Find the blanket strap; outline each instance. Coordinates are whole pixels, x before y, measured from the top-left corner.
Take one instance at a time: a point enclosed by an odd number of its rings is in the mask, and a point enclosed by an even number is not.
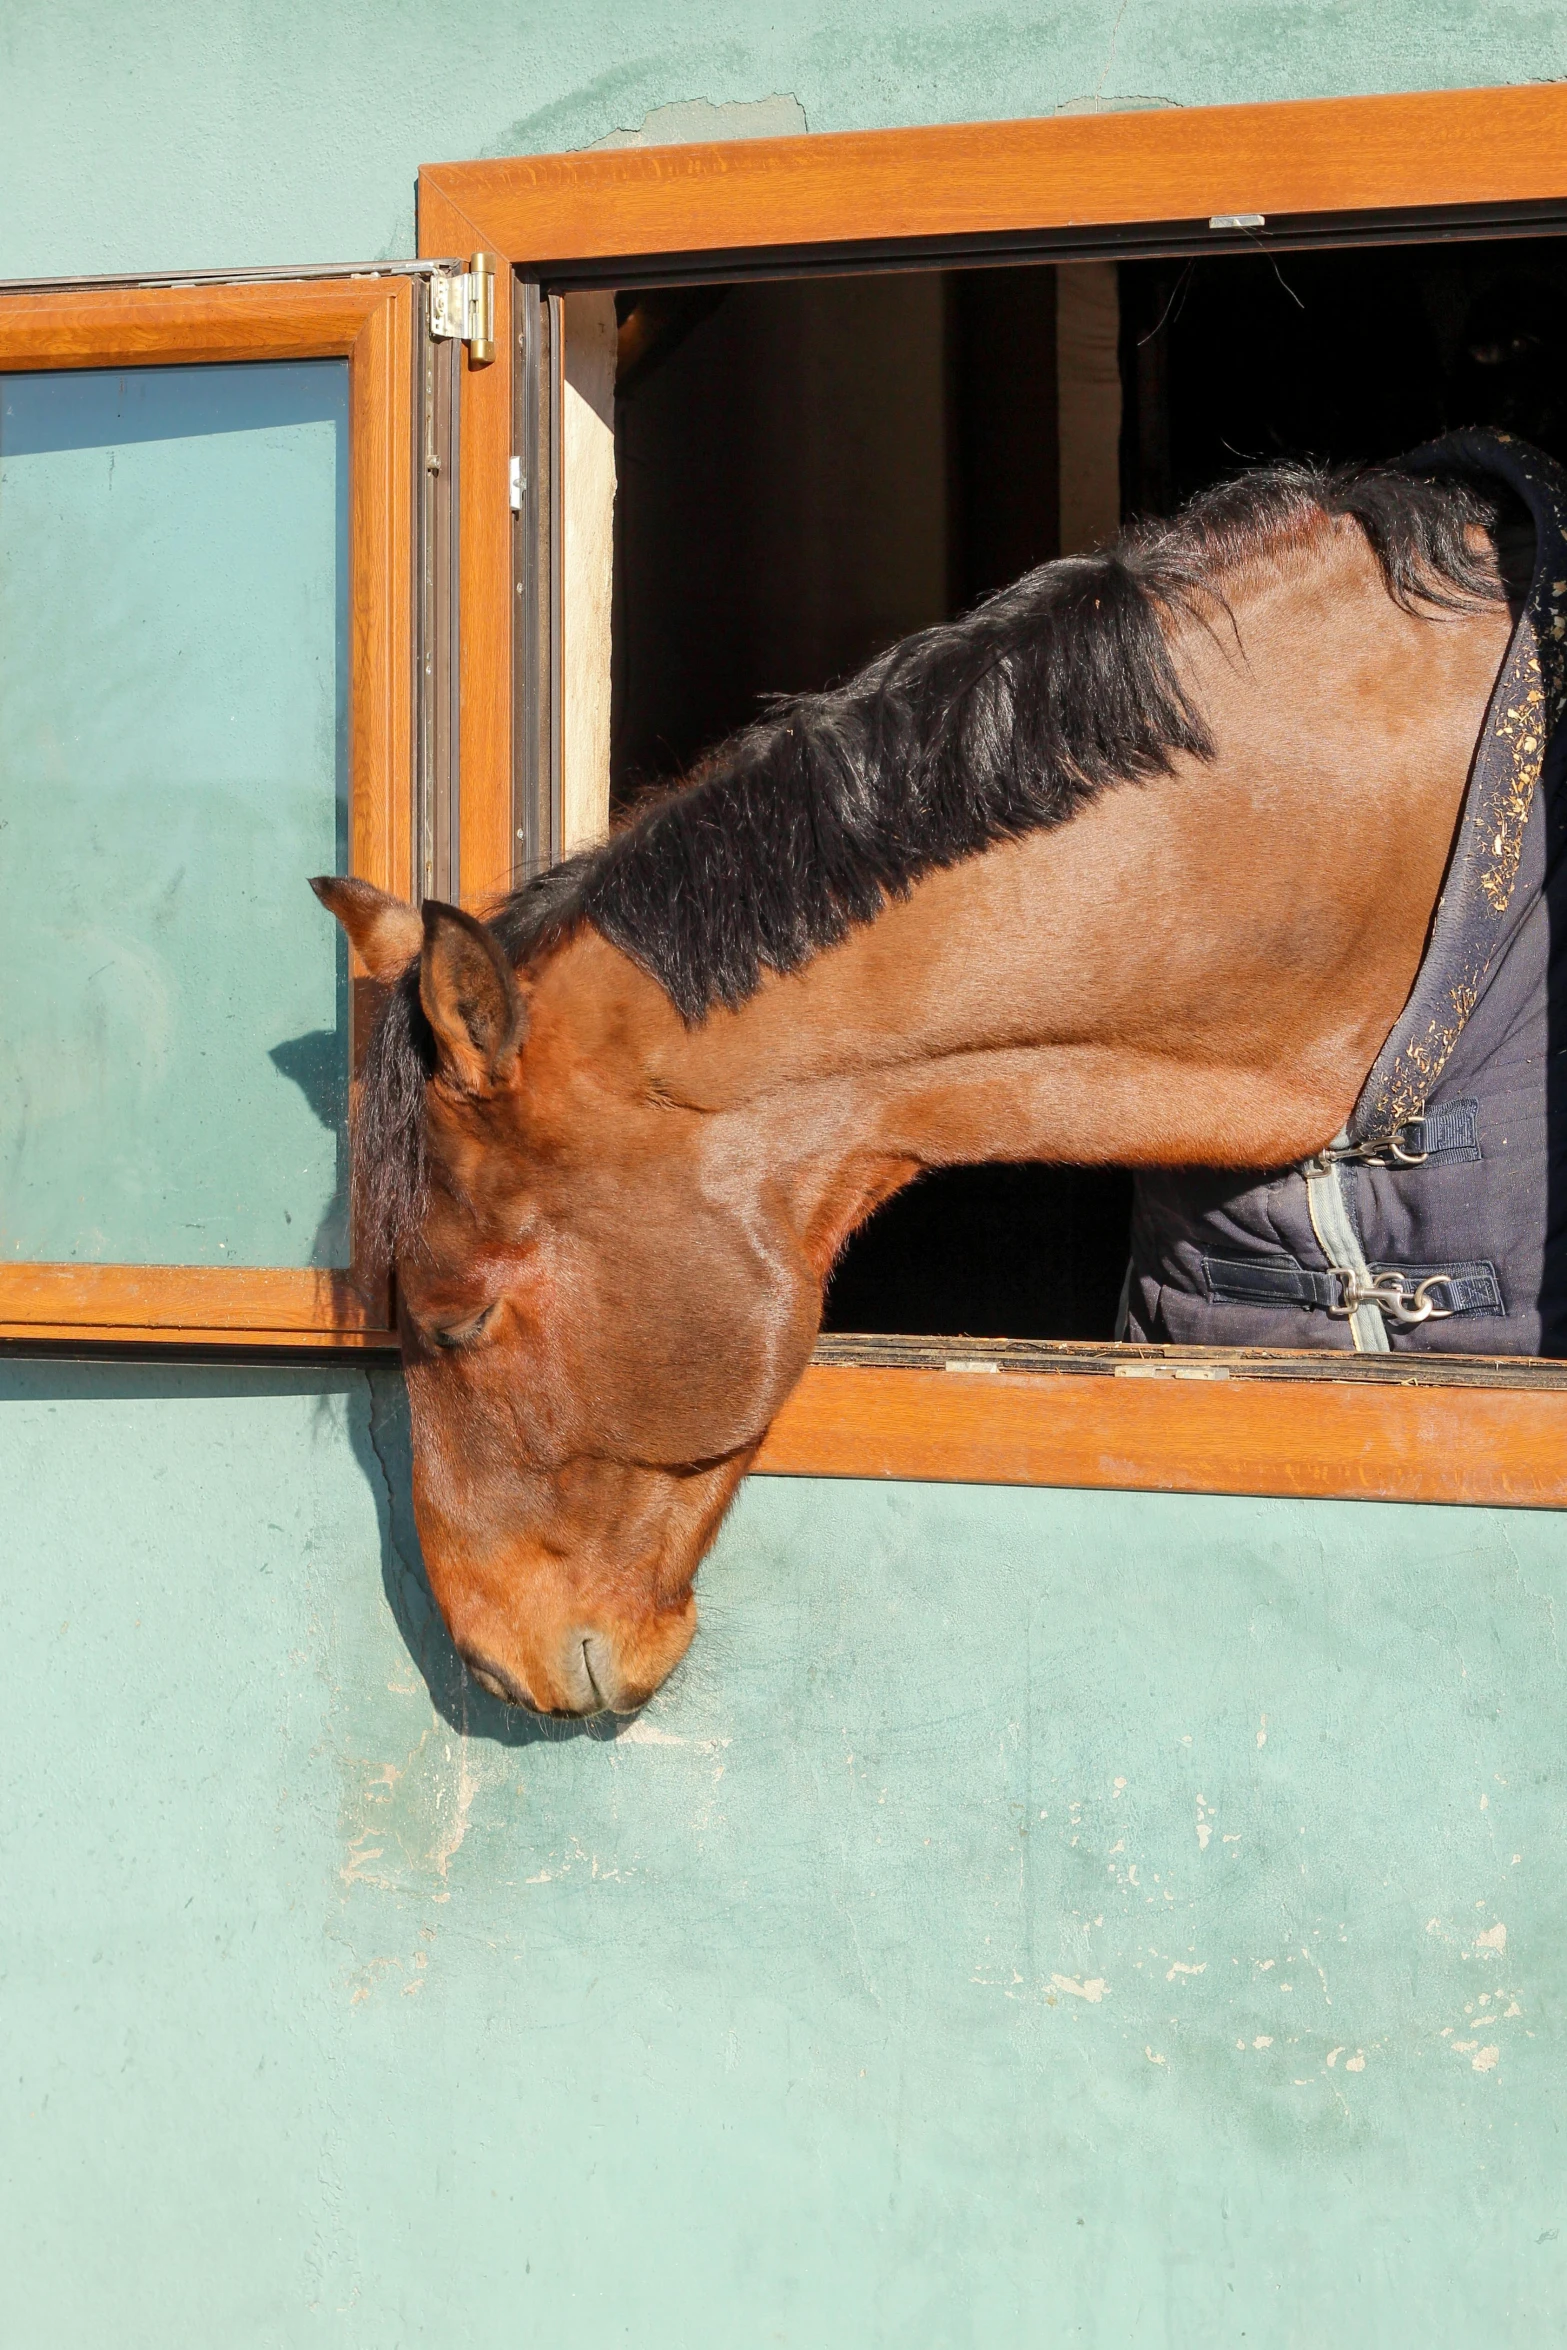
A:
[[[1330,1269],[1341,1277],[1345,1298],[1352,1301],[1347,1318],[1355,1352],[1390,1353],[1392,1349],[1383,1312],[1375,1296],[1376,1285],[1350,1216],[1337,1154],[1350,1148],[1347,1132],[1342,1131],[1327,1151],[1302,1163],[1311,1223]]]

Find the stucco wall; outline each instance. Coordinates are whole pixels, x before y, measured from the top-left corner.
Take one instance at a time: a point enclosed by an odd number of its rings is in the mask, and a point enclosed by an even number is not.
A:
[[[1019,2350],[1550,2342],[1565,2314],[1560,1997],[1564,1542],[1545,1516],[908,1488],[754,1485],[704,1572],[707,1630],[680,1686],[617,1737],[545,1734],[462,1686],[427,1604],[405,1513],[406,1437],[394,1376],[2,1369],[6,1510],[3,1896],[7,2339],[150,2350],[187,2345],[617,2344]]]
[[[1153,104],[1180,105],[1529,81],[1567,74],[1567,10],[1560,0],[1015,0],[665,0],[131,0],[9,0],[0,14],[0,274],[350,260],[412,253],[414,176],[421,162],[584,146],[640,125],[649,111],[668,108],[663,136],[712,133],[703,110],[771,101],[753,127],[835,130]]]
[[[1561,2191],[1562,1528],[1547,1516],[756,1483],[703,1575],[707,1630],[681,1684],[620,1738],[540,1736],[463,1687],[425,1596],[407,1516],[405,1434],[395,1373],[215,1371],[0,1365],[5,1700],[0,1939],[7,2062],[0,2114],[6,2329],[17,2341],[137,2345],[520,2344],[557,2329],[583,2344],[940,2346],[1541,2343],[1567,2318]],[[643,122],[699,132],[729,105],[821,129],[1158,100],[1179,103],[1532,78],[1567,70],[1567,6],[1419,0],[1106,0],[1066,7],[574,0],[527,6],[15,0],[0,14],[0,272],[368,258],[411,251],[413,175],[420,160],[587,143]]]

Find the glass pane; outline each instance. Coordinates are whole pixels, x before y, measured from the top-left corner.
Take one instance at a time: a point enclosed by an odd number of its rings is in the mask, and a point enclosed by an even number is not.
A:
[[[305,1266],[346,1262],[347,977],[338,934],[305,887],[309,874],[347,868],[347,364],[341,360],[0,375],[0,1001],[0,1250],[6,1260]]]

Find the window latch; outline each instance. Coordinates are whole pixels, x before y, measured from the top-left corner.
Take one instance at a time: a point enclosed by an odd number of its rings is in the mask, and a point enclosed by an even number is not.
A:
[[[494,357],[494,254],[482,251],[471,254],[466,272],[454,274],[434,273],[430,281],[430,332],[435,338],[459,340],[467,345],[471,366],[490,364]]]

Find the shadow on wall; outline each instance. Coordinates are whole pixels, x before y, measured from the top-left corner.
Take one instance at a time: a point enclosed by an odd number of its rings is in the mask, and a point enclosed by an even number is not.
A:
[[[427,1581],[415,1525],[411,1497],[411,1447],[407,1399],[400,1368],[395,1362],[366,1366],[321,1367],[136,1359],[109,1361],[0,1355],[0,1413],[9,1405],[182,1404],[230,1399],[258,1404],[268,1398],[312,1396],[318,1428],[336,1446],[346,1428],[352,1455],[374,1502],[383,1589],[397,1632],[422,1678],[437,1716],[460,1736],[512,1748],[582,1736],[606,1743],[631,1724],[612,1717],[595,1723],[537,1717],[492,1698],[471,1679],[454,1649]]]
[[[349,1183],[346,1017],[331,1029],[310,1031],[268,1048],[268,1057],[281,1076],[297,1086],[318,1122],[337,1139],[336,1177],[333,1192],[319,1220],[309,1263],[321,1266],[341,1266],[349,1263],[348,1181]]]
[[[630,1718],[602,1717],[594,1721],[537,1717],[489,1695],[468,1674],[453,1645],[429,1586],[420,1548],[411,1497],[411,1436],[406,1392],[400,1368],[388,1363],[364,1370],[365,1409],[350,1407],[348,1422],[353,1449],[375,1503],[381,1544],[383,1586],[398,1632],[426,1686],[436,1713],[461,1736],[513,1747],[585,1737],[600,1742],[612,1741],[629,1724]]]

